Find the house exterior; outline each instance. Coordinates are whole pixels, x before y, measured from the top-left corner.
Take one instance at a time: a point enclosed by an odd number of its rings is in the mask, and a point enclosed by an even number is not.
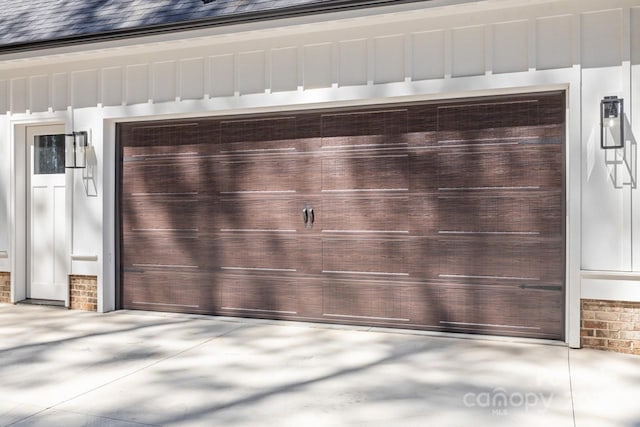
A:
[[[122,308],[259,317],[420,329],[438,332],[476,333],[558,340],[572,347],[586,346],[640,354],[640,226],[636,137],[640,130],[640,0],[336,1],[189,1],[181,2],[126,1],[109,3],[67,2],[63,5],[3,2],[0,38],[0,301],[14,303],[29,299],[58,300],[70,307],[105,312]],[[75,169],[63,167],[74,132],[86,132],[87,147],[75,150],[87,166]],[[604,108],[605,126],[601,129],[601,101],[610,95],[623,100],[611,110]]]

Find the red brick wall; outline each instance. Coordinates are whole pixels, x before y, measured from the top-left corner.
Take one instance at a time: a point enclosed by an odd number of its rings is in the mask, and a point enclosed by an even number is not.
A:
[[[73,309],[91,311],[97,311],[97,277],[93,276],[87,276],[74,275],[69,276],[70,296],[70,308]]]
[[[640,302],[632,302],[610,301],[583,299],[581,303],[581,347],[598,349],[640,355]]]
[[[6,272],[0,272],[0,303],[9,303],[11,295],[10,284],[10,273]]]

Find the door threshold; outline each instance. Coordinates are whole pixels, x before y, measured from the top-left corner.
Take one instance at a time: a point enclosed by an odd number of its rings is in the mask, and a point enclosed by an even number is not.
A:
[[[65,301],[60,300],[37,299],[29,298],[18,302],[15,304],[35,305],[52,307],[65,308],[66,310]]]

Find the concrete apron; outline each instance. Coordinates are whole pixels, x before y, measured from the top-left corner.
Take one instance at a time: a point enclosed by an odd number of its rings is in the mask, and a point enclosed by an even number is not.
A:
[[[325,325],[124,311],[102,314],[37,307],[0,304],[0,426],[138,426],[142,425],[229,426],[397,426],[640,426],[640,357],[589,350],[571,350],[562,346],[480,339],[473,340]]]

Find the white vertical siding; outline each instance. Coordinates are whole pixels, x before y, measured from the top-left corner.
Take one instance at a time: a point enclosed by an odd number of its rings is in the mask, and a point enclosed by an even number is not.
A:
[[[368,52],[366,39],[350,40],[340,42],[339,73],[339,85],[344,86],[363,85],[367,84],[368,70]]]
[[[304,56],[303,87],[307,89],[324,88],[329,88],[332,84],[332,65],[334,61],[332,57],[332,46],[328,43],[304,46]]]
[[[298,51],[297,47],[289,47],[285,48],[279,48],[271,50],[271,82],[270,87],[273,92],[292,91],[298,89]]]
[[[50,104],[49,97],[49,75],[30,76],[29,82],[30,86],[29,93],[30,95],[29,108],[31,112],[43,112],[48,110]]]
[[[404,35],[396,35],[394,36],[380,37],[375,39],[375,49],[374,54],[375,62],[374,81],[376,84],[405,81],[405,46]]]
[[[582,166],[582,223],[583,251],[582,268],[586,270],[600,270],[631,271],[631,223],[626,206],[630,198],[628,163],[623,150],[604,150],[600,149],[599,102],[604,96],[613,95],[624,97],[623,91],[625,80],[630,77],[623,74],[622,63],[622,14],[620,10],[608,10],[581,14],[582,101],[583,105],[582,116],[583,161]]]
[[[529,67],[529,46],[528,39],[529,35],[528,20],[493,24],[493,31],[492,50],[493,64],[492,69],[493,73],[503,73],[527,71]]]
[[[10,110],[10,105],[8,101],[9,99],[9,95],[8,82],[5,80],[0,80],[0,114],[4,114],[8,111]]]
[[[69,94],[68,73],[56,73],[52,75],[52,96],[51,105],[54,111],[66,110],[70,104],[69,99]]]
[[[26,112],[27,106],[27,79],[23,77],[24,78],[16,78],[11,80],[10,85],[10,109],[12,113],[18,114]]]
[[[127,104],[131,104],[146,103],[150,99],[149,94],[149,81],[148,83],[149,74],[148,70],[149,66],[146,64],[138,64],[136,65],[131,65],[126,67],[126,100]],[[175,81],[166,81],[162,82],[170,87],[175,86]],[[74,91],[75,89],[75,83],[74,85]]]
[[[180,99],[203,99],[205,92],[205,69],[204,64],[205,62],[203,58],[194,58],[180,61],[180,74],[179,95]]]
[[[265,51],[255,51],[253,52],[243,52],[237,55],[237,68],[236,70],[238,82],[238,89],[241,95],[260,93],[264,93],[266,88],[265,81]]]
[[[485,26],[471,26],[473,27],[455,28],[452,32],[452,68],[454,77],[460,77],[482,75],[485,73]]]
[[[611,66],[620,66],[622,58],[622,15],[621,10],[611,10],[607,11],[591,12],[582,14],[581,57],[581,64],[583,68],[591,68]]]
[[[415,33],[412,36],[412,52],[413,56],[412,67],[412,80],[443,79],[445,74],[445,32],[441,30]]]
[[[209,92],[212,97],[227,97],[232,96],[236,93],[235,64],[235,58],[233,54],[215,56],[210,58],[210,75],[209,79],[210,83],[210,87]]]
[[[122,77],[122,67],[107,67],[102,70],[102,104],[105,106],[116,106],[122,104],[123,82]]]
[[[541,70],[565,68],[573,66],[572,27],[572,16],[566,15],[564,16],[544,17],[536,19],[536,37],[537,41],[536,58],[536,68]]]
[[[98,102],[98,74],[96,69],[72,72],[72,105],[76,108],[95,107]]]
[[[161,62],[157,62],[152,65],[152,98],[154,102],[160,102],[175,101],[176,97],[176,65],[175,61],[165,61]],[[141,80],[143,80],[145,70],[141,70]],[[144,87],[144,82],[141,81],[139,86]],[[144,100],[144,94],[140,97]]]

